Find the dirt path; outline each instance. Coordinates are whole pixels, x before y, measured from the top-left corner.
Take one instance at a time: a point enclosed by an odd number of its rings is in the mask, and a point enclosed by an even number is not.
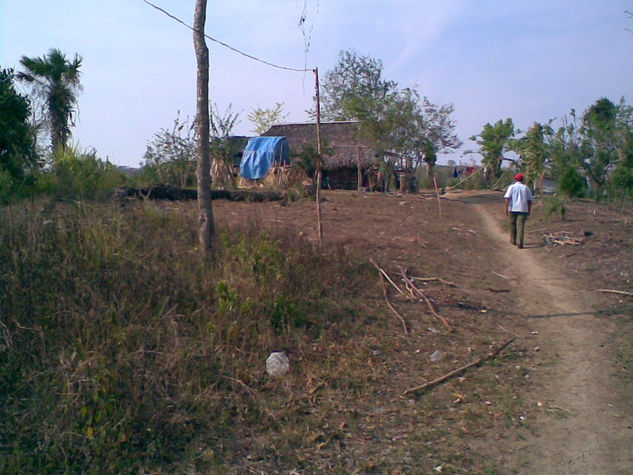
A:
[[[592,307],[591,290],[584,290],[587,284],[576,282],[565,275],[565,269],[558,269],[545,259],[545,255],[528,235],[526,249],[520,250],[510,244],[497,216],[493,216],[483,203],[476,207],[495,247],[501,250],[498,263],[500,273],[506,275],[519,296],[516,311],[529,319],[530,341],[540,347],[545,361],[553,363],[539,368],[535,377],[540,383],[531,396],[535,405],[539,403],[543,414],[531,425],[535,433],[519,446],[507,462],[510,468],[520,473],[581,473],[602,474],[631,473],[633,469],[633,435],[631,414],[626,414],[618,408],[618,387],[612,376],[613,369],[603,346],[609,334],[608,321],[598,316]]]

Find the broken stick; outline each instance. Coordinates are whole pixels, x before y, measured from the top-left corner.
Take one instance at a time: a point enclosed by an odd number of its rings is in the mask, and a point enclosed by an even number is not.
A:
[[[426,390],[443,382],[459,374],[472,367],[480,365],[487,360],[493,358],[503,350],[507,346],[513,342],[515,338],[513,338],[508,341],[486,356],[465,365],[429,382],[406,390],[403,394],[407,395],[411,393]]]
[[[621,291],[622,290],[604,289],[598,289],[599,292],[610,293],[622,295],[633,296],[633,292]]]
[[[400,270],[401,274],[403,278],[410,288],[413,291],[426,302],[433,315],[437,318],[441,320],[446,327],[451,331],[454,329],[452,327],[446,319],[437,312],[433,304],[429,298],[419,289],[415,286],[414,282],[410,279],[405,270],[402,266],[398,266]]]
[[[411,279],[415,281],[416,280],[423,282],[428,282],[437,281],[445,285],[452,287],[457,287],[455,283],[446,280],[439,277],[425,277],[427,278],[419,277],[411,277]]]
[[[370,257],[368,260],[379,272],[385,278],[390,282],[392,286],[394,286],[399,293],[405,296],[407,295],[398,287],[384,270],[380,267],[378,265],[373,258]]]
[[[400,320],[402,324],[405,335],[408,335],[408,329],[406,323],[404,319],[391,303],[388,297],[387,288],[384,275],[381,272],[380,275],[383,291],[384,296],[387,304],[390,309]]]

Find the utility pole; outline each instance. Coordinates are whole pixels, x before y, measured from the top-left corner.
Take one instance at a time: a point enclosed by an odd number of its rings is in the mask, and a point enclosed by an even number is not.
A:
[[[316,182],[316,199],[317,221],[318,245],[320,250],[322,249],[323,241],[323,236],[322,217],[320,197],[321,193],[322,173],[322,146],[320,126],[320,99],[319,82],[318,67],[314,69],[315,79],[315,85],[316,93],[315,97],[316,103],[316,122],[317,144],[317,155],[315,180]]]

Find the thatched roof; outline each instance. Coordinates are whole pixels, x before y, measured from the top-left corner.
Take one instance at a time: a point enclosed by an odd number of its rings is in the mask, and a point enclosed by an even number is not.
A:
[[[369,138],[360,136],[360,122],[327,122],[321,124],[322,143],[333,150],[333,156],[326,156],[326,170],[333,170],[350,167],[357,168],[357,155],[360,151],[361,166],[367,167],[377,162],[375,147]],[[274,125],[262,135],[269,136],[285,136],[289,143],[291,153],[297,154],[302,151],[303,145],[310,144],[316,148],[317,137],[316,130],[316,123],[297,123],[293,124],[286,124]]]

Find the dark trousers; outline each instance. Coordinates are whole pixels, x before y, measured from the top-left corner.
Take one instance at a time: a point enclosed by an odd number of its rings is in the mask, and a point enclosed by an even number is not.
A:
[[[510,212],[510,241],[512,244],[516,244],[520,247],[523,247],[524,241],[524,234],[525,222],[529,214],[528,213],[514,212]]]

